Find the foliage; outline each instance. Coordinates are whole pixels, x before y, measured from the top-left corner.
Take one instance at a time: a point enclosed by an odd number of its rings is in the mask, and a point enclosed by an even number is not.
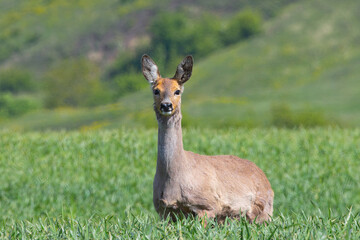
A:
[[[261,31],[262,21],[260,13],[249,9],[240,12],[231,19],[224,31],[221,35],[226,46],[227,45],[232,44],[237,42],[240,40],[248,38],[260,32]]]
[[[59,0],[48,1],[36,0],[30,2],[15,0],[2,0],[0,4],[0,31],[0,63],[4,66],[9,66],[17,69],[26,66],[32,73],[42,79],[51,65],[58,64],[65,59],[89,56],[93,53],[101,57],[99,61],[106,66],[100,70],[102,76],[109,80],[112,89],[116,89],[118,79],[130,79],[127,75],[139,71],[139,58],[145,51],[152,54],[164,68],[163,74],[174,73],[168,67],[174,65],[186,54],[192,54],[196,57],[202,57],[222,47],[220,34],[222,23],[222,19],[216,17],[213,13],[221,8],[221,13],[215,15],[226,18],[243,8],[245,0],[235,3],[231,0],[218,3],[211,1],[207,2],[200,0],[185,4],[176,4],[172,7],[160,0],[144,1],[112,0],[104,2],[97,0],[81,0],[74,2],[66,2]],[[136,41],[144,35],[148,35],[149,24],[154,23],[165,15],[165,11],[170,12],[167,27],[161,21],[159,27],[172,31],[180,27],[181,37],[171,34],[166,44],[153,44],[144,48],[137,45],[129,50],[125,43],[130,39]],[[259,10],[263,13],[271,8],[275,4],[268,4],[264,9],[264,5],[257,2],[251,6]],[[112,94],[117,97],[138,89],[137,87],[130,87]],[[48,97],[45,106],[65,105],[60,103],[51,102]],[[276,9],[288,4],[288,0],[284,0],[276,4]],[[67,105],[88,106],[93,104],[85,103],[72,103]],[[113,53],[119,53],[119,59],[113,64]],[[123,55],[133,55],[130,51],[135,51],[136,55],[125,59]],[[134,86],[138,83],[127,81],[128,85]],[[185,25],[175,23],[180,19]],[[174,15],[175,25],[172,19],[170,15]],[[134,23],[141,27],[133,28]],[[102,69],[111,69],[104,73]],[[195,16],[192,9],[197,9]],[[41,91],[36,94],[43,95]],[[157,9],[162,9],[163,14]],[[30,82],[36,82],[33,78]],[[45,95],[49,95],[48,91]]]
[[[84,59],[68,59],[56,65],[51,69],[49,71],[46,76],[44,90],[46,93],[45,103],[47,107],[72,106],[70,107],[87,106],[93,106],[106,103],[110,97],[106,91],[100,79],[100,70],[96,65],[89,61]]]
[[[197,57],[205,56],[214,51],[220,49],[223,45],[223,41],[227,44],[231,44],[240,41],[253,35],[260,31],[261,21],[260,15],[249,10],[241,12],[232,19],[226,29],[222,30],[221,21],[216,16],[204,14],[198,18],[191,18],[180,12],[179,13],[167,12],[159,14],[151,23],[149,32],[152,36],[150,49],[153,49],[154,56],[164,60],[160,66],[167,70],[171,66],[175,64],[178,59],[186,55],[191,54]]]
[[[6,94],[0,94],[0,118],[17,117],[33,110],[39,109],[41,105],[35,99],[24,96],[16,96],[9,93],[4,93]]]
[[[116,7],[109,11],[118,0],[110,0],[105,3],[98,0],[79,0],[75,2],[66,2],[59,0],[48,1],[34,0],[30,2],[18,0],[2,0],[0,3],[0,35],[0,62],[5,62],[14,57],[17,53],[20,61],[32,66],[33,70],[38,70],[42,68],[41,64],[49,66],[52,62],[65,57],[73,56],[77,56],[76,52],[80,50],[84,54],[87,49],[79,49],[77,42],[82,36],[89,34],[100,34],[104,26],[108,26],[115,19],[104,18],[104,12],[109,17],[116,15]]]
[[[195,65],[193,76],[185,86],[185,90],[182,110],[204,125],[212,121],[211,127],[222,121],[226,122],[245,120],[250,115],[253,120],[263,126],[268,126],[274,123],[272,105],[277,102],[285,103],[289,109],[284,109],[285,113],[290,109],[291,115],[291,125],[331,125],[335,122],[342,126],[358,126],[360,122],[360,113],[359,109],[360,95],[359,79],[360,73],[360,47],[354,43],[354,39],[360,38],[360,29],[342,27],[344,23],[354,26],[360,22],[360,18],[355,9],[360,6],[358,1],[351,1],[350,5],[334,1],[331,5],[324,1],[315,3],[303,2],[293,6],[268,24],[264,33],[252,39],[228,48],[208,57]],[[218,101],[225,97],[240,101],[235,101],[227,103]],[[347,21],[340,16],[345,13],[350,17]],[[325,17],[324,12],[330,5],[329,15]],[[330,14],[333,20],[328,22]],[[297,11],[301,8],[307,11]],[[323,29],[320,35],[319,29]]]
[[[116,84],[116,95],[118,96],[122,96],[132,92],[134,92],[144,88],[144,86],[148,86],[149,85],[144,82],[146,81],[140,81],[143,79],[143,75],[138,73],[128,73],[130,74],[126,74],[118,75],[114,80]]]
[[[158,59],[163,59],[159,62],[159,66],[166,71],[169,71],[170,66],[177,65],[179,60],[186,55],[192,54],[196,57],[202,57],[222,47],[222,43],[220,38],[221,30],[221,21],[217,17],[204,14],[198,18],[192,18],[181,12],[164,12],[157,15],[151,23],[149,30],[152,37],[151,40],[151,55]]]
[[[183,56],[188,53],[194,54],[195,57],[199,58],[207,55],[213,52],[222,48],[223,44],[221,39],[222,29],[222,21],[217,17],[213,15],[204,14],[201,18],[190,22],[190,26],[188,32],[188,39],[184,40],[186,45],[181,49],[183,49],[179,54]],[[238,40],[239,41],[243,40],[240,37]]]
[[[120,55],[113,65],[107,72],[107,78],[113,81],[118,78],[131,80],[127,74],[139,71],[139,61],[144,52],[148,53],[154,58],[163,75],[168,76],[172,76],[174,69],[184,56],[192,54],[195,58],[203,57],[223,47],[224,44],[232,44],[245,39],[260,31],[261,19],[259,14],[247,10],[234,17],[231,21],[228,28],[222,29],[221,20],[215,16],[204,14],[197,18],[192,18],[183,12],[161,12],[153,19],[149,27],[149,32],[151,36],[150,46],[140,48],[133,52]],[[121,95],[128,92],[129,88],[117,92]],[[138,83],[131,83],[127,81],[130,85],[135,85]],[[132,91],[139,90],[134,87]],[[134,82],[139,80],[133,78]]]
[[[114,63],[107,71],[104,78],[106,82],[111,88],[112,94],[115,99],[123,96],[140,90],[147,86],[143,80],[143,76],[141,73],[141,64],[140,60],[142,56],[146,50],[143,51],[131,52],[124,54],[118,57]]]
[[[0,71],[0,118],[9,118],[18,117],[26,113],[40,108],[41,104],[39,99],[28,95],[24,95],[24,93],[30,93],[36,91],[36,85],[34,80],[30,72],[23,70],[14,68],[11,68]]]
[[[204,14],[198,18],[193,18],[189,17],[184,13],[165,12],[157,15],[151,23],[149,31],[152,36],[151,47],[156,54],[156,49],[162,49],[161,54],[165,53],[164,62],[167,63],[178,56],[183,56],[190,53],[197,57],[201,57],[221,48],[224,44],[232,44],[240,41],[260,32],[262,22],[260,13],[249,10],[245,10],[240,12],[231,19],[224,30],[222,27],[222,21],[213,15],[208,15]],[[167,68],[168,64],[163,67]],[[154,55],[160,58],[160,56]]]
[[[171,61],[173,57],[176,57],[179,53],[183,51],[187,43],[186,40],[188,34],[187,31],[187,23],[185,15],[181,13],[163,12],[165,13],[158,14],[149,27],[149,31],[152,37],[151,42],[151,48],[156,50],[159,48],[161,48],[165,54],[163,57],[164,58],[165,68],[167,67],[167,63]]]
[[[34,90],[35,89],[35,85],[34,80],[31,75],[30,72],[23,70],[19,69],[15,69],[9,68],[11,69],[7,69],[0,72],[0,92],[9,92],[13,93],[26,92],[30,92]]]
[[[119,55],[112,65],[112,66],[108,68],[106,72],[106,76],[105,76],[107,80],[113,80],[118,76],[122,74],[126,74],[137,73],[141,71],[141,63],[140,61],[143,54],[144,51],[132,52],[130,51],[126,53]]]
[[[271,1],[265,4],[258,0],[250,2],[243,0],[235,2],[231,0],[217,1],[207,1],[199,0],[183,3],[168,3],[161,0],[138,0],[134,1],[124,0],[111,0],[107,1],[95,0],[85,0],[71,1],[53,0],[49,1],[39,0],[26,1],[16,0],[1,0],[0,5],[0,69],[11,67],[16,72],[26,67],[31,75],[40,79],[44,78],[50,67],[66,59],[92,57],[101,66],[100,75],[110,82],[109,86],[116,88],[118,79],[130,79],[127,75],[139,70],[139,58],[144,52],[153,53],[162,67],[175,65],[185,54],[193,54],[196,58],[205,56],[223,46],[219,32],[224,20],[249,4],[252,8],[257,9],[266,15],[273,9],[281,9],[292,1],[290,0]],[[161,17],[161,11],[176,15],[182,15],[185,25],[180,37],[170,39],[176,45],[182,37],[181,45],[167,53],[166,45],[146,46],[146,52],[138,43],[140,38],[149,36],[149,26],[156,17]],[[137,53],[129,60],[123,61],[123,55],[129,55],[132,50]],[[173,74],[173,70],[164,67],[163,74]],[[41,88],[39,92],[34,93],[39,99],[45,94]],[[126,93],[139,88],[128,88],[118,92]],[[120,60],[113,64],[114,54],[118,54]],[[14,87],[7,81],[5,85],[5,89]],[[43,104],[48,106],[58,104],[47,102]],[[93,104],[85,103],[75,105],[88,106]],[[35,78],[30,80],[37,85],[38,83]],[[165,55],[169,55],[166,60],[162,60]],[[105,73],[103,69],[112,69]],[[112,93],[117,98],[120,94]],[[127,82],[133,86],[138,84]]]
[[[322,111],[313,109],[309,107],[296,111],[291,110],[290,106],[285,103],[280,103],[276,104],[273,104],[271,109],[272,125],[279,127],[285,127],[290,128],[303,126],[301,127],[311,127],[329,125],[329,123],[324,116]]]
[[[143,0],[109,0],[105,2],[100,0],[82,0],[66,2],[59,0],[44,1],[40,0],[25,1],[19,0],[1,0],[0,5],[0,52],[0,62],[13,64],[12,60],[16,58],[22,67],[31,65],[32,70],[37,71],[45,69],[59,59],[75,57],[84,57],[91,51],[113,51],[122,53],[127,51],[119,42],[123,41],[129,33],[136,38],[146,33],[146,27],[158,13],[159,9],[166,11],[172,10],[176,12],[188,10],[190,16],[206,13],[228,17],[247,6],[260,11],[263,15],[272,16],[274,11],[280,10],[291,3],[299,0],[275,0],[267,1],[255,0],[250,2],[246,0],[235,1],[231,0],[216,1],[212,0],[197,0],[185,3],[171,3],[160,0],[153,0],[149,1]],[[105,55],[105,60],[112,60],[113,54]],[[139,22],[139,27],[131,28],[135,22]],[[150,15],[147,17],[138,17]]]
[[[79,132],[19,132],[1,131],[0,137],[0,238],[58,238],[89,238],[99,239],[111,236],[115,238],[145,238],[155,239],[184,237],[182,238],[230,239],[249,238],[258,239],[319,238],[342,238],[358,239],[360,231],[359,226],[360,196],[357,191],[360,187],[359,160],[360,129],[319,128],[309,130],[301,129],[296,130],[260,129],[246,130],[241,128],[225,130],[191,129],[184,131],[184,145],[186,149],[202,154],[234,154],[253,161],[264,170],[271,183],[275,193],[273,222],[267,225],[250,225],[243,221],[230,221],[222,227],[210,221],[209,226],[204,228],[199,220],[190,219],[171,224],[159,220],[154,210],[152,202],[152,185],[156,161],[156,130],[131,129]]]
[[[182,110],[185,114],[183,119],[190,126],[217,128],[240,126],[270,126],[273,122],[272,110],[273,103],[284,102],[289,107],[291,114],[300,119],[300,113],[305,111],[306,119],[311,118],[315,110],[320,112],[315,114],[315,118],[319,119],[329,125],[337,122],[341,126],[359,126],[360,120],[359,102],[360,90],[359,84],[360,68],[360,48],[357,40],[360,36],[360,28],[353,27],[360,24],[359,11],[359,1],[351,0],[346,2],[318,0],[320,1],[300,1],[284,9],[274,18],[267,21],[263,28],[263,33],[246,41],[220,50],[203,58],[195,58],[194,72],[190,81],[186,83],[182,104]],[[147,88],[120,98],[117,103],[99,107],[90,111],[80,108],[77,112],[60,110],[39,112],[2,124],[2,128],[10,127],[30,129],[73,129],[89,125],[92,121],[108,122],[107,128],[116,128],[120,126],[144,126],[145,120],[156,126],[156,122],[151,106],[152,99]],[[135,71],[140,72],[140,56],[147,51],[142,51],[138,57],[134,57]],[[252,4],[280,5],[285,1],[267,2],[255,0]],[[171,64],[169,71],[171,75],[167,75],[160,69],[165,76],[172,76],[174,69],[178,63],[176,59],[176,64]],[[161,63],[165,53],[153,58],[157,62]],[[202,19],[196,8],[191,17]],[[225,6],[225,2],[210,1],[220,7]],[[115,112],[112,108],[113,105],[118,106]],[[110,77],[117,77],[121,71]],[[112,90],[117,83],[112,82]],[[145,82],[142,77],[138,81]],[[295,125],[310,125],[303,123]],[[240,5],[241,1],[234,3]],[[138,116],[143,116],[140,121]]]

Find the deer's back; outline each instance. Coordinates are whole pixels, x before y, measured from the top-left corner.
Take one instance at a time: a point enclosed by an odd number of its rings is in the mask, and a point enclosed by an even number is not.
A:
[[[207,196],[209,202],[214,209],[214,215],[226,217],[227,216],[238,216],[240,211],[245,214],[253,214],[255,217],[263,213],[267,216],[272,214],[272,210],[273,192],[270,184],[263,171],[252,162],[232,155],[228,155],[206,156],[186,151],[188,161],[194,165],[191,169],[195,174],[188,174],[192,177],[192,181],[196,182],[195,185],[203,189],[203,196]],[[189,195],[191,195],[191,189],[189,189]]]
[[[249,191],[254,190],[258,191],[259,190],[271,188],[270,184],[263,171],[252,162],[248,160],[242,159],[236,156],[230,155],[221,155],[209,156],[197,154],[186,150],[187,160],[192,163],[192,170],[197,173],[201,172],[209,177],[217,179],[218,184],[223,188],[226,189],[228,188],[234,190],[245,190]]]

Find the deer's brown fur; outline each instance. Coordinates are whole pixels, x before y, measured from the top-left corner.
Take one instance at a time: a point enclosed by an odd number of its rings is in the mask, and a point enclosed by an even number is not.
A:
[[[153,201],[156,211],[164,218],[169,216],[176,220],[175,215],[180,216],[196,215],[201,217],[216,218],[221,222],[227,217],[238,218],[243,215],[251,222],[255,221],[260,223],[271,220],[273,209],[273,200],[274,194],[270,184],[263,171],[250,161],[230,155],[208,156],[196,154],[183,149],[181,122],[181,96],[183,85],[191,76],[193,61],[192,57],[188,56],[179,64],[174,78],[162,78],[156,65],[150,57],[144,55],[142,59],[142,67],[144,76],[149,82],[154,93],[154,108],[157,118],[159,127],[158,132],[158,152],[156,172],[153,185]],[[165,102],[172,104],[172,109],[166,112],[162,111],[162,106]],[[174,94],[179,90],[180,94]]]

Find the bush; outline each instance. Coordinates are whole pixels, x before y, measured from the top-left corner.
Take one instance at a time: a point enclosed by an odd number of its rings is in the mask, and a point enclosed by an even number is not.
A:
[[[35,90],[35,85],[33,81],[32,77],[30,73],[24,70],[22,70],[13,68],[11,69],[7,69],[0,72],[0,92],[9,92],[13,93],[26,92],[30,92],[34,90]]]
[[[320,126],[331,125],[331,122],[325,118],[324,114],[322,111],[314,109],[309,107],[305,107],[296,114],[296,121],[298,122],[297,125],[304,127],[309,127]]]
[[[149,50],[141,49],[140,49],[136,52],[126,52],[117,57],[117,58],[112,65],[106,72],[105,77],[107,80],[111,79],[113,80],[119,75],[126,73],[131,73],[140,72],[141,70],[140,60],[143,54]]]
[[[219,19],[213,16],[208,15],[204,15],[201,20],[194,24],[192,26],[188,34],[188,38],[186,42],[185,41],[186,46],[184,46],[184,50],[185,50],[184,54],[191,53],[198,57],[206,56],[208,54],[216,50],[221,48],[223,46],[221,38],[221,25]]]
[[[155,53],[159,51],[165,55],[161,56],[153,56],[164,59],[164,66],[158,66],[161,67],[168,68],[170,63],[173,59],[175,57],[183,53],[186,48],[188,36],[189,27],[186,16],[181,13],[171,13],[165,12],[159,14],[152,22],[150,25],[150,33],[152,37],[151,42],[151,48],[155,49]]]
[[[223,41],[225,45],[229,45],[250,37],[255,34],[261,31],[262,20],[261,15],[257,12],[248,9],[241,12],[234,17],[228,24],[222,36],[223,37]]]
[[[186,55],[192,54],[196,57],[204,56],[222,47],[221,32],[221,26],[220,22],[216,17],[208,15],[204,15],[197,19],[190,19],[183,13],[160,13],[153,21],[150,26],[150,33],[152,37],[151,44],[152,52],[155,58],[164,59],[163,62],[159,62],[160,66],[167,70],[174,64],[178,64],[177,62],[179,58],[182,59]]]
[[[278,103],[272,105],[271,109],[272,125],[279,127],[291,128],[298,127],[310,127],[330,125],[331,123],[325,117],[322,111],[306,106],[296,112],[292,111],[289,105],[285,103]]]
[[[22,96],[15,96],[9,93],[5,93],[7,94],[1,94],[0,97],[0,117],[8,118],[9,117],[14,117],[19,116],[36,109],[40,108],[40,104],[34,99],[28,97]]]
[[[114,80],[116,84],[116,96],[122,96],[129,93],[137,91],[144,88],[144,87],[149,85],[144,81],[142,74],[137,73],[130,73],[128,74],[118,75]]]
[[[273,104],[271,108],[272,125],[276,126],[277,127],[285,127],[289,128],[290,127],[294,127],[294,117],[289,105],[288,105],[284,103],[280,103],[276,104]]]
[[[53,67],[46,75],[44,86],[44,90],[46,94],[45,102],[46,106],[51,108],[55,107],[64,106],[76,107],[81,106],[93,106],[103,104],[110,100],[110,96],[109,91],[106,91],[104,86],[100,79],[100,68],[86,59],[71,59],[69,60],[64,60]]]

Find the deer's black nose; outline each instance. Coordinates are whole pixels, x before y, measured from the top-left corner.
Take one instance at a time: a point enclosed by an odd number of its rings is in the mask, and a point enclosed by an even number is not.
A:
[[[165,103],[161,103],[160,110],[164,112],[171,112],[173,109],[172,103],[170,102],[163,102]]]

